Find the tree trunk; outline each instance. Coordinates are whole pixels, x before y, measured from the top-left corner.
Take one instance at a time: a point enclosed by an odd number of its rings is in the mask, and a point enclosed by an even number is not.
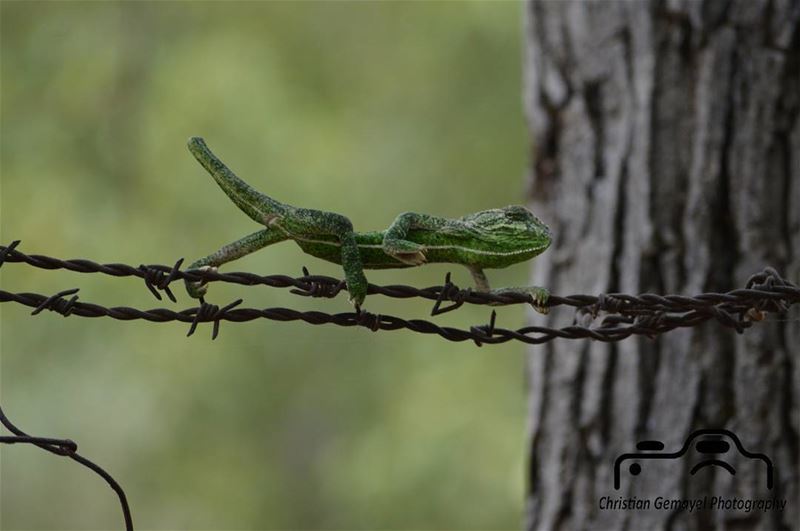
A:
[[[549,223],[556,237],[551,248],[535,262],[533,283],[550,287],[553,293],[646,292],[692,294],[741,288],[748,277],[769,264],[794,283],[800,278],[800,5],[796,0],[576,2],[533,0],[526,5],[526,105],[535,152],[529,190],[533,210]],[[772,314],[740,335],[712,322],[695,328],[675,330],[655,340],[631,338],[615,344],[560,340],[530,348],[528,368],[529,398],[529,459],[526,528],[547,530],[566,529],[798,529],[798,453],[800,370],[797,365],[800,325]],[[774,489],[766,489],[762,462],[726,454],[737,475],[715,465],[690,475],[695,459],[649,460],[635,479],[625,468],[620,491],[613,488],[614,460],[620,454],[634,451],[639,440],[661,440],[667,451],[679,450],[693,430],[720,427],[734,431],[747,451],[764,453],[774,462]],[[730,499],[787,499],[784,511],[702,510],[601,510],[602,496],[656,500],[720,496]],[[570,322],[573,312],[559,307],[547,319],[549,326]]]

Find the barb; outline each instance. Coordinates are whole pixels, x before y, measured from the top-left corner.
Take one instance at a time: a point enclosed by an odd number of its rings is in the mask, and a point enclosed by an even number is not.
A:
[[[31,312],[31,315],[36,315],[45,309],[59,313],[65,317],[69,316],[78,298],[75,294],[79,291],[78,287],[73,289],[64,290],[46,298]],[[62,298],[67,295],[73,295],[71,299],[67,301]]]
[[[438,315],[460,308],[468,296],[472,294],[472,290],[468,288],[463,290],[457,287],[451,280],[451,275],[449,271],[445,277],[445,282],[441,289],[431,312],[432,317]],[[444,301],[451,301],[454,303],[446,307],[441,306]]]
[[[529,326],[514,330],[497,327],[494,311],[488,325],[474,326],[467,330],[440,326],[430,321],[415,319],[407,320],[389,315],[377,315],[362,311],[331,314],[315,311],[304,312],[286,308],[236,308],[242,303],[241,299],[221,307],[202,300],[200,306],[178,311],[162,308],[143,310],[124,306],[106,307],[77,300],[76,290],[66,290],[50,296],[34,293],[14,293],[0,290],[0,302],[14,302],[34,308],[34,315],[47,308],[65,315],[84,317],[108,317],[119,320],[141,319],[156,322],[179,321],[190,325],[188,336],[192,335],[200,323],[213,322],[212,339],[218,337],[220,321],[242,322],[263,319],[282,321],[302,321],[313,325],[330,324],[347,327],[362,326],[374,331],[407,329],[419,333],[434,334],[450,341],[473,341],[478,345],[503,343],[514,339],[529,344],[541,344],[556,338],[575,339],[592,339],[606,342],[619,341],[636,334],[651,338],[676,328],[694,326],[710,320],[741,333],[769,312],[783,312],[800,300],[800,288],[780,277],[776,270],[769,267],[749,278],[745,288],[722,293],[706,293],[694,296],[651,294],[630,295],[617,293],[594,295],[550,296],[547,306],[570,306],[577,309],[573,325],[560,328]],[[157,295],[156,288],[166,291],[171,280],[180,279],[232,282],[247,285],[261,284],[276,287],[292,287],[292,292],[302,296],[333,297],[345,288],[344,281],[335,278],[311,274],[303,267],[303,277],[295,278],[283,275],[260,276],[249,273],[220,273],[212,271],[180,271],[181,259],[172,267],[157,265],[134,267],[122,264],[99,264],[86,260],[63,260],[37,255],[27,255],[15,249],[20,242],[16,241],[9,246],[0,248],[0,262],[20,262],[45,269],[65,269],[86,273],[100,273],[115,276],[134,276],[144,279],[149,290]],[[370,284],[369,292],[397,298],[419,297],[435,301],[432,313],[436,315],[454,310],[465,303],[498,305],[533,303],[529,295],[513,293],[498,295],[457,288],[451,281],[449,272],[443,285],[421,289],[399,285],[379,286]],[[591,326],[601,313],[606,314],[599,326]],[[453,302],[450,306],[442,307],[443,302]],[[73,295],[68,301],[62,297]]]
[[[219,323],[221,316],[225,315],[228,311],[242,303],[244,299],[239,299],[227,305],[221,309],[216,305],[207,303],[201,298],[201,305],[197,310],[188,333],[186,337],[193,335],[198,324],[202,322],[213,321],[212,341],[217,338],[219,331]]]
[[[308,282],[308,287],[303,289],[299,288],[291,289],[290,292],[299,296],[323,298],[333,298],[341,291],[346,289],[346,283],[343,279],[338,281],[334,284],[329,281],[334,280],[329,277],[315,275],[311,275],[306,266],[302,267],[303,276],[301,279]]]
[[[77,453],[78,444],[71,440],[30,436],[15,426],[0,408],[0,423],[15,436],[0,436],[0,443],[11,444],[31,444],[54,454],[70,458],[96,473],[105,480],[118,496],[123,515],[126,531],[133,531],[132,517],[124,490],[113,477],[98,465]]]
[[[178,302],[169,287],[170,282],[175,279],[180,272],[180,267],[185,259],[181,258],[175,264],[168,274],[154,266],[140,265],[138,269],[143,272],[145,284],[148,289],[154,296],[157,300],[163,300],[157,289],[163,290],[172,302]]]

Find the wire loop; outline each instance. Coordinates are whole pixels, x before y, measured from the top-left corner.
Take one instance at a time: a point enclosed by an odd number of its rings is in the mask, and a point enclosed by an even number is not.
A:
[[[477,347],[481,347],[484,341],[491,341],[495,328],[496,316],[496,312],[494,309],[491,314],[489,323],[486,325],[479,325],[470,327],[470,332],[474,335],[473,339]]]
[[[6,259],[15,249],[21,242],[21,240],[14,240],[9,246],[3,247],[0,251],[0,266],[1,268]]]
[[[381,314],[375,314],[362,310],[355,313],[355,322],[360,326],[368,328],[374,332],[378,331],[381,327]]]
[[[200,300],[201,305],[197,309],[186,337],[193,335],[199,323],[204,322],[213,322],[212,340],[216,339],[219,333],[220,320],[224,318],[229,311],[243,302],[243,299],[239,299],[221,308],[217,305],[208,303],[202,297]]]
[[[320,298],[333,298],[341,291],[346,289],[346,282],[343,280],[333,284],[326,281],[329,277],[316,276],[310,275],[309,270],[304,265],[302,268],[303,275],[298,280],[307,282],[305,286],[296,288],[290,290],[291,293],[301,296]]]
[[[430,315],[435,316],[443,314],[459,308],[463,305],[465,301],[472,293],[471,288],[461,289],[451,282],[451,273],[447,272],[445,278],[445,283],[441,288]],[[442,308],[441,305],[444,301],[451,301],[454,303],[449,306]]]

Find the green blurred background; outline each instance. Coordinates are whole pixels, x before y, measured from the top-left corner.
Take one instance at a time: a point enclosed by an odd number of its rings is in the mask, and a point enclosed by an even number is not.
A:
[[[362,230],[381,229],[406,209],[448,216],[522,202],[527,140],[520,99],[520,5],[512,2],[386,3],[166,3],[2,2],[1,242],[21,239],[23,252],[133,264],[190,261],[259,228],[230,202],[184,148],[189,135],[203,136],[219,156],[252,185],[286,203],[344,213]],[[105,467],[126,489],[138,529],[515,529],[521,522],[525,458],[524,348],[517,344],[478,348],[405,331],[385,332],[263,321],[222,325],[220,337],[212,343],[208,324],[186,339],[186,325],[67,318],[48,312],[32,318],[28,308],[7,304],[2,307],[2,405],[13,421],[35,435],[74,438],[82,453]],[[122,523],[117,499],[101,479],[74,463],[31,447],[2,447],[0,529],[112,529]],[[185,308],[193,305],[177,283],[178,305],[154,300],[141,281],[39,270],[8,263],[2,269],[2,289],[48,293],[79,286],[82,300],[108,305]],[[284,290],[214,284],[209,300],[221,305],[242,296],[246,306],[351,311],[343,295],[332,301],[297,298]],[[223,269],[298,275],[303,264],[318,274],[342,275],[338,267],[303,255],[296,246],[284,242]],[[371,282],[436,285],[450,269],[459,285],[471,284],[464,268],[433,265],[414,270],[367,273]],[[430,303],[368,297],[370,311],[426,319]],[[466,307],[437,321],[463,327],[487,322],[488,308]],[[529,269],[523,265],[489,274],[495,286],[525,283]],[[498,314],[504,326],[520,326],[526,317],[520,308],[506,308]]]

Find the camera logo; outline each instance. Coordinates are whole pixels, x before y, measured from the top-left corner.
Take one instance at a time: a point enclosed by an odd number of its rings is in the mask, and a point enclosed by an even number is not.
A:
[[[655,440],[638,442],[636,446],[638,452],[621,454],[615,461],[614,468],[614,490],[620,490],[620,473],[623,463],[630,462],[628,469],[631,475],[636,476],[641,473],[643,464],[639,462],[654,459],[678,459],[685,455],[693,446],[698,455],[698,460],[691,468],[690,475],[694,476],[697,472],[706,467],[713,466],[720,467],[735,476],[736,471],[732,465],[725,461],[725,454],[732,455],[731,445],[725,438],[730,440],[738,453],[749,459],[759,460],[764,463],[766,471],[766,487],[771,490],[773,486],[773,463],[765,454],[746,451],[737,436],[731,431],[724,429],[698,429],[690,434],[680,450],[673,452],[663,452],[664,444],[660,441]]]

